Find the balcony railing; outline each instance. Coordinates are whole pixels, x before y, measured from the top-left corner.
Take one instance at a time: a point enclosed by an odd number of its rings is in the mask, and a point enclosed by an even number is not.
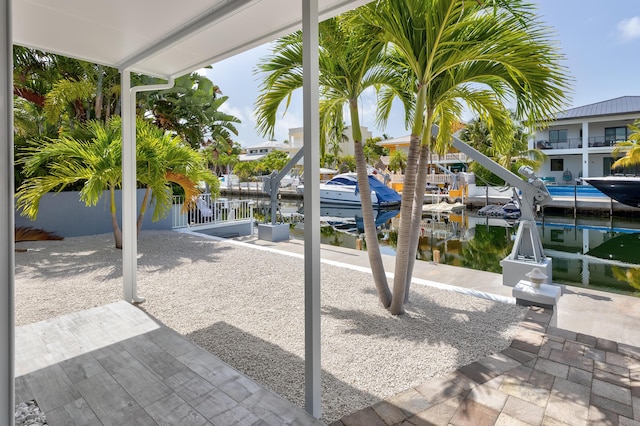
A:
[[[583,145],[582,138],[568,138],[568,139],[556,141],[542,140],[536,140],[534,148],[543,150],[566,149],[580,149]],[[608,147],[615,146],[617,142],[621,142],[627,139],[616,139],[606,138],[603,136],[588,137],[588,147]]]

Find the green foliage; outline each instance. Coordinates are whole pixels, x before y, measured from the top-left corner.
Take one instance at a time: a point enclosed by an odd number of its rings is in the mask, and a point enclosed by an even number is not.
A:
[[[368,164],[373,165],[379,160],[381,156],[389,155],[387,148],[377,145],[377,143],[383,140],[381,137],[377,137],[373,138],[368,138],[365,143],[363,147],[363,152],[366,160]]]
[[[257,174],[258,161],[243,161],[245,162],[240,162],[235,165],[233,171],[239,178],[242,181],[248,181],[251,177]]]
[[[627,141],[617,143],[613,153],[618,156],[623,150],[626,154],[612,164],[612,169],[626,167],[634,167],[640,165],[640,119],[637,119],[634,123],[629,125],[630,133]]]
[[[407,154],[402,150],[396,149],[391,155],[389,162],[389,170],[396,172],[404,173],[407,163]]]
[[[474,237],[463,246],[462,253],[463,258],[462,261],[463,266],[478,270],[501,273],[502,269],[500,262],[509,254],[512,244],[508,232],[509,228],[477,226],[475,229]]]
[[[290,160],[289,156],[286,152],[277,150],[273,150],[261,159],[259,160],[258,165],[259,170],[264,174],[269,174],[275,170],[282,170]]]
[[[337,158],[336,162],[339,173],[352,172],[356,170],[356,160],[354,156],[347,155],[343,156]]]
[[[206,77],[195,73],[176,78],[174,87],[161,91],[146,92],[141,96],[140,113],[150,112],[156,125],[161,128],[178,134],[195,149],[199,148],[209,134],[209,140],[231,143],[232,136],[239,134],[234,123],[241,123],[238,118],[220,111],[220,107],[228,100],[228,96],[219,96],[221,92],[218,87]],[[153,81],[148,79],[148,84]]]
[[[517,174],[520,167],[528,166],[535,170],[539,169],[546,157],[542,151],[528,148],[529,132],[512,117],[508,125],[511,130],[511,145],[500,145],[494,144],[490,128],[485,120],[478,118],[471,120],[460,133],[460,139],[495,161],[502,166]],[[504,185],[505,181],[500,178],[475,161],[470,164],[470,170],[476,174],[480,181],[492,185]]]

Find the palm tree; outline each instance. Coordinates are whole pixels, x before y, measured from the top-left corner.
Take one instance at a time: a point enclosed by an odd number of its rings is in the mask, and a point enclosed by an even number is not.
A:
[[[83,183],[79,198],[87,205],[96,205],[105,190],[109,191],[111,220],[116,248],[122,248],[122,237],[117,218],[115,190],[121,186],[122,168],[121,155],[122,151],[121,130],[121,119],[115,115],[105,123],[94,120],[86,122],[73,131],[65,131],[57,138],[32,141],[22,152],[21,162],[27,175],[32,176],[25,180],[17,190],[17,206],[30,218],[37,217],[40,199],[48,192],[61,191],[73,184]],[[187,194],[193,194],[197,183],[202,179],[214,186],[218,180],[206,169],[204,157],[187,146],[180,143],[180,139],[166,134],[161,130],[139,120],[137,124],[137,173],[139,181],[147,187],[140,215],[144,215],[151,190],[155,201],[154,220],[167,214],[172,206],[168,182],[173,182],[183,185]],[[46,173],[41,173],[43,167]]]
[[[617,143],[616,147],[613,151],[616,155],[623,151],[626,151],[625,155],[612,164],[612,168],[627,167],[633,167],[640,164],[640,119],[637,119],[634,123],[629,125],[630,133],[627,141]]]
[[[357,178],[360,190],[367,250],[376,288],[382,305],[388,308],[391,299],[378,244],[363,146],[358,107],[358,100],[365,89],[386,83],[388,76],[381,64],[384,42],[362,25],[353,25],[354,14],[346,14],[340,17],[321,22],[319,30],[320,55],[319,60],[321,94],[320,117],[321,139],[326,141],[326,135],[336,134],[335,129],[339,129],[343,122],[343,107],[348,106],[353,133]],[[275,42],[272,56],[265,59],[258,66],[257,71],[264,75],[261,92],[256,102],[258,129],[265,134],[272,137],[278,108],[284,101],[288,101],[293,91],[302,87],[302,39],[301,32],[296,32]]]
[[[404,73],[415,102],[415,109],[406,112],[412,119],[410,146],[403,189],[391,313],[403,314],[417,248],[419,224],[426,180],[429,151],[444,154],[451,143],[452,130],[465,104],[487,122],[497,146],[508,145],[509,141],[509,112],[505,106],[510,101],[515,102],[515,115],[528,126],[562,108],[568,80],[565,69],[560,63],[561,56],[550,39],[549,30],[541,26],[530,6],[521,1],[493,0],[398,0],[374,2],[360,9],[363,21],[377,30],[390,43],[389,64],[399,75]],[[379,117],[384,123],[396,94],[383,88],[380,111],[387,112]],[[432,126],[438,123],[439,133],[432,138]]]

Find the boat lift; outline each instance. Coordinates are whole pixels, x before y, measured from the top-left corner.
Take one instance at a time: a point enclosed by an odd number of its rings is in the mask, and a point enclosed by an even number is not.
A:
[[[543,246],[536,227],[535,214],[539,207],[553,200],[543,182],[529,166],[523,166],[518,171],[528,179],[526,181],[454,136],[452,146],[479,163],[490,171],[504,180],[510,185],[520,190],[521,219],[512,251],[501,263],[503,270],[503,285],[514,287],[520,280],[527,279],[525,274],[531,271],[533,267],[539,268],[547,277],[545,283],[552,284],[552,259],[544,255]],[[439,130],[435,124],[432,133],[437,134]]]

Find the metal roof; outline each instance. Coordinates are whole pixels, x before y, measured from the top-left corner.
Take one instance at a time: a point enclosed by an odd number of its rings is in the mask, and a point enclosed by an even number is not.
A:
[[[300,29],[302,12],[301,1],[283,0],[185,0],[178,2],[171,0],[12,0],[13,44],[21,45],[113,67],[160,77],[176,77],[234,55]],[[325,19],[364,4],[371,0],[319,0],[319,18]]]
[[[615,115],[633,113],[640,113],[640,96],[624,96],[617,98],[574,108],[562,112],[557,114],[556,120],[564,120],[589,117]]]

